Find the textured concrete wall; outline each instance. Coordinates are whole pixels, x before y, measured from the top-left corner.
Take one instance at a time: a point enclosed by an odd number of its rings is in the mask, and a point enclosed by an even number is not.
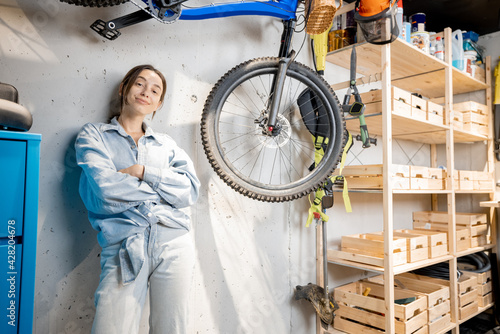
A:
[[[40,185],[34,333],[89,333],[94,315],[93,294],[98,283],[100,250],[78,193],[79,168],[75,164],[74,139],[81,126],[87,122],[105,121],[114,107],[118,83],[129,68],[139,63],[152,63],[166,74],[168,87],[165,104],[152,123],[155,129],[171,134],[194,160],[202,184],[201,199],[190,209],[197,252],[196,273],[189,298],[192,302],[190,333],[315,333],[315,320],[312,308],[308,303],[293,301],[294,286],[315,282],[315,227],[304,228],[308,205],[307,198],[279,205],[254,201],[237,194],[223,183],[211,169],[204,155],[199,138],[199,123],[204,101],[214,83],[231,67],[251,58],[277,54],[281,29],[280,21],[270,18],[242,17],[165,25],[152,21],[124,29],[120,38],[112,42],[103,40],[88,28],[96,18],[109,19],[136,10],[132,4],[100,9],[80,8],[50,0],[0,0],[0,81],[14,84],[20,92],[21,103],[33,113],[34,123],[31,132],[43,134]],[[382,230],[382,195],[351,194],[354,213],[345,214],[341,196],[335,194],[335,209],[329,210],[329,247],[338,247],[341,235]],[[427,196],[396,196],[395,225],[399,228],[411,227],[411,210],[429,209],[430,201]],[[429,146],[399,141],[395,146],[395,163],[428,164]],[[329,265],[330,288],[367,276],[366,272],[334,265]],[[349,157],[349,162],[381,163],[381,146],[364,151],[358,142]],[[326,72],[331,83],[347,73],[329,66]],[[311,66],[307,42],[297,58]],[[295,35],[294,49],[299,51],[303,38],[303,33]],[[143,318],[142,332],[147,333],[147,308]]]

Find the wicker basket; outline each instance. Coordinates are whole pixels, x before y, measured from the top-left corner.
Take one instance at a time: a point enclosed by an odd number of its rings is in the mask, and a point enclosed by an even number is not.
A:
[[[306,31],[308,34],[312,34],[316,35],[324,32],[329,29],[330,25],[331,25],[336,12],[342,5],[342,0],[340,0],[338,8],[335,5],[335,0],[305,0],[306,17],[307,17]]]

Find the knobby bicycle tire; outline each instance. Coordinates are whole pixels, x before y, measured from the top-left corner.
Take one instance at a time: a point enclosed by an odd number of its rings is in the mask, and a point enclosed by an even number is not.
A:
[[[282,127],[275,137],[265,133],[264,125],[270,90],[274,76],[277,72],[279,59],[270,57],[250,60],[235,67],[224,75],[214,86],[205,103],[201,123],[201,133],[204,150],[211,165],[221,179],[232,188],[243,195],[257,200],[269,202],[283,202],[297,199],[306,195],[315,190],[331,176],[339,161],[346,137],[345,122],[339,101],[334,92],[324,79],[308,67],[293,61],[288,68],[277,123]],[[316,115],[316,119],[321,118],[322,137],[328,138],[323,146],[324,154],[315,167],[315,145],[311,130],[310,117],[304,115],[305,103],[298,104],[298,97],[305,91],[309,91],[317,107],[309,111],[317,114],[319,109],[323,108],[322,115]]]
[[[59,0],[62,2],[79,6],[92,7],[105,7],[117,5],[130,1],[128,0]]]

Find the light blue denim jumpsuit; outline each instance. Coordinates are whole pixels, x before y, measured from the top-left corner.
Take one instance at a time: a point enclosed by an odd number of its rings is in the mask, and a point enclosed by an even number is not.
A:
[[[100,282],[95,295],[96,312],[92,332],[98,334],[116,334],[138,333],[141,315],[148,288],[150,289],[150,333],[186,333],[189,288],[192,280],[194,261],[194,247],[189,233],[190,227],[189,217],[180,210],[195,203],[198,197],[200,184],[190,158],[168,135],[156,133],[144,122],[145,135],[140,138],[137,146],[114,117],[110,123],[86,124],[78,135],[75,144],[78,165],[83,169],[80,181],[80,195],[88,211],[90,221],[94,229],[98,231],[98,242],[102,248]],[[145,166],[143,180],[117,171],[138,163]]]

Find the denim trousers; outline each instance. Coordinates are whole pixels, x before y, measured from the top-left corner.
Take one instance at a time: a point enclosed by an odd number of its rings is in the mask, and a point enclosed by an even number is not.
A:
[[[145,229],[145,262],[134,282],[124,285],[121,276],[119,256],[120,244],[102,248],[101,257],[101,269],[100,282],[95,294],[96,313],[92,330],[92,334],[138,334],[142,312],[149,287],[150,314],[149,319],[150,333],[187,334],[189,294],[194,268],[195,256],[193,243],[188,230],[170,228],[160,224],[155,224]]]

